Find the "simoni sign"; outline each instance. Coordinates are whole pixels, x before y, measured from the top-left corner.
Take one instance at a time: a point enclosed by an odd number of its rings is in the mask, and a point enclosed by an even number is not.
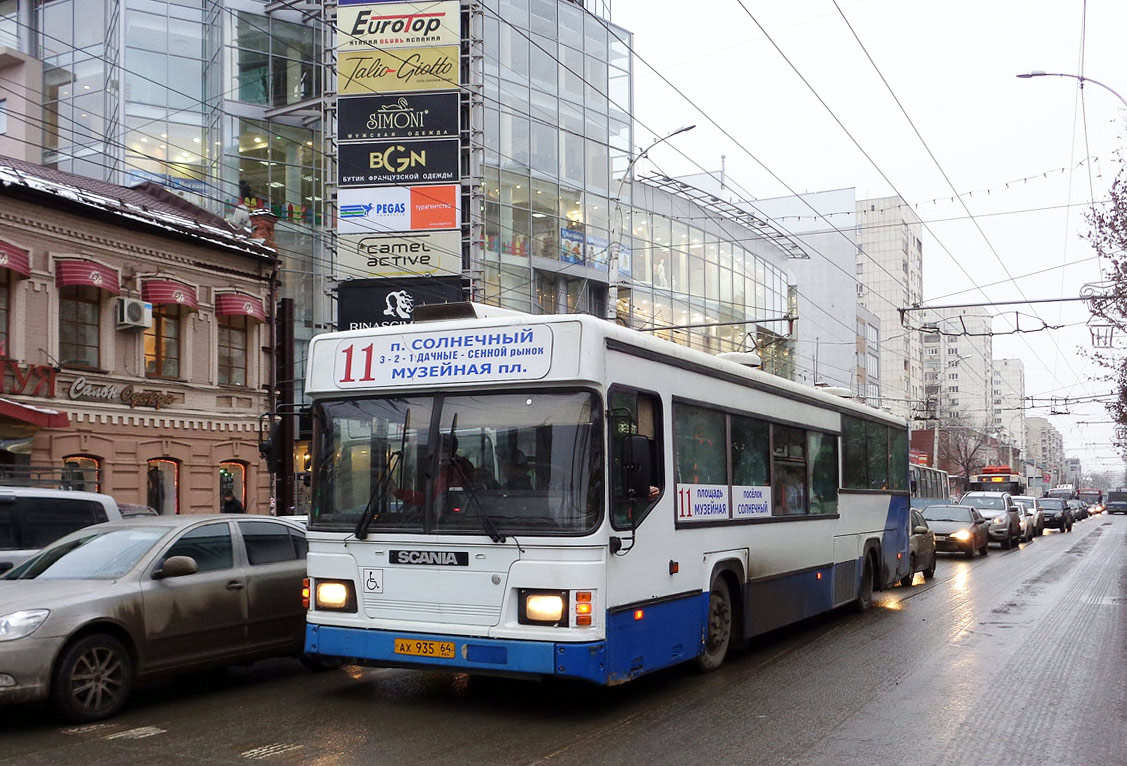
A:
[[[386,96],[378,95],[342,98],[338,100],[338,141],[351,141],[382,139],[458,137],[459,128],[459,97],[457,92],[404,94]]]
[[[379,5],[342,7],[337,12],[337,41],[339,50],[387,49],[401,47],[442,46],[461,44],[460,3],[452,0],[443,0],[438,2],[420,3],[388,3]]]

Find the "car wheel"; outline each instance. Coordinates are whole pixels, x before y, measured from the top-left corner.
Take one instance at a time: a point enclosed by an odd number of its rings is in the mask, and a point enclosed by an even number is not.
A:
[[[910,554],[909,565],[909,573],[900,579],[900,585],[904,587],[910,587],[914,579],[914,575],[916,571],[916,565],[917,563],[915,554]]]
[[[123,706],[131,690],[134,678],[133,661],[126,647],[114,637],[96,633],[76,641],[65,649],[54,670],[51,686],[51,699],[57,710],[67,719],[77,722],[90,722],[114,716]]]
[[[302,653],[299,657],[299,661],[310,671],[315,673],[328,671],[338,669],[343,666],[344,662],[338,658],[315,654]]]
[[[971,547],[968,547],[964,552],[965,557],[968,559],[973,559],[975,555],[975,550],[972,543]]]
[[[696,664],[699,670],[706,672],[719,668],[725,657],[731,639],[732,617],[731,597],[726,581],[718,578],[715,582],[710,593],[707,620],[707,634],[703,651],[696,659]]]
[[[926,579],[930,579],[934,577],[936,569],[937,557],[933,551],[931,562],[927,569],[923,570],[923,574]]]
[[[987,556],[989,552],[989,540],[987,539],[982,546],[981,553],[983,556]]]
[[[859,612],[867,611],[871,607],[872,603],[873,594],[875,587],[875,574],[871,556],[866,554],[863,562],[860,581],[858,585],[858,595],[852,605],[854,611]]]

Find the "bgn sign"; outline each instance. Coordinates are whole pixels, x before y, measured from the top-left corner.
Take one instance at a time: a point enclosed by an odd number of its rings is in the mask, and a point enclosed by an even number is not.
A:
[[[408,550],[389,550],[389,556],[391,564],[410,565],[466,566],[468,566],[468,552]]]

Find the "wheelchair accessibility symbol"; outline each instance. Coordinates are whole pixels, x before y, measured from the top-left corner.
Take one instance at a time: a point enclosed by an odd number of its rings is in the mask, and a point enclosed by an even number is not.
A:
[[[382,593],[383,587],[383,573],[382,569],[366,569],[362,569],[362,585],[364,593]]]

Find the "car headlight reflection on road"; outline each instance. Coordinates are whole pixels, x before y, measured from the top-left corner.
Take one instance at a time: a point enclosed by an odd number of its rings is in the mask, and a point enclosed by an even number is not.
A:
[[[19,639],[27,636],[34,632],[46,619],[49,614],[49,610],[43,609],[34,609],[30,610],[24,610],[0,616],[0,641],[9,641]]]
[[[971,538],[971,534],[967,529],[962,529],[953,533],[951,536],[954,539],[961,542],[969,540]]]

